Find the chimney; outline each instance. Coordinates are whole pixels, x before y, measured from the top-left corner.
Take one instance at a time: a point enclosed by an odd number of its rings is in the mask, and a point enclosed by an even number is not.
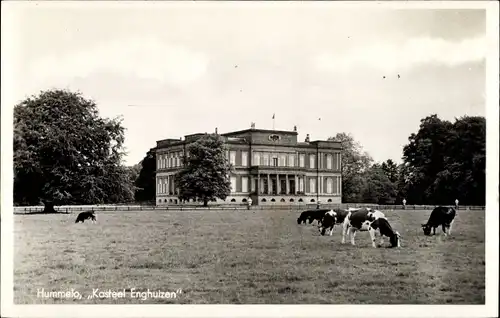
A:
[[[295,125],[293,129],[294,132],[297,132],[297,126]]]
[[[215,134],[218,134],[218,130],[216,126],[215,130]]]
[[[310,138],[309,134],[307,134],[305,140],[305,142],[310,142]]]
[[[255,123],[253,122],[251,122],[251,129],[255,129]]]

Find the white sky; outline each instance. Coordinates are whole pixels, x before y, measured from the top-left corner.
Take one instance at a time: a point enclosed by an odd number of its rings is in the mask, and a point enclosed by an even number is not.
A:
[[[212,132],[217,126],[220,133],[247,128],[255,121],[257,128],[272,129],[272,114],[276,113],[275,129],[290,130],[297,124],[300,141],[309,133],[312,140],[323,139],[341,132],[350,132],[377,161],[389,159],[401,161],[402,149],[411,133],[417,131],[421,118],[433,113],[449,120],[465,115],[485,115],[485,66],[486,44],[485,10],[415,10],[326,8],[319,5],[295,4],[254,5],[240,4],[146,4],[108,8],[102,6],[60,6],[44,3],[26,4],[14,11],[17,24],[10,25],[16,57],[11,63],[14,103],[41,90],[55,87],[81,90],[85,96],[95,99],[102,115],[108,117],[123,116],[126,130],[127,165],[138,163],[158,139],[175,138],[198,132]]]

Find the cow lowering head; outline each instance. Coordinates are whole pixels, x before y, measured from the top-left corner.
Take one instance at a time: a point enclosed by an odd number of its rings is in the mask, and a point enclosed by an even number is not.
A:
[[[302,212],[297,220],[298,225],[299,224],[304,223],[305,225],[307,221],[310,217],[310,211],[306,211]],[[310,222],[308,223],[311,223],[311,219]]]
[[[432,227],[430,225],[426,224],[421,224],[424,234],[424,235],[428,236],[432,235],[431,234]]]
[[[321,224],[319,228],[321,235],[324,236],[326,232],[327,229],[330,229],[330,236],[337,221],[337,214],[335,211],[331,210],[327,212],[326,212],[322,219]]]
[[[379,229],[380,235],[388,237],[390,241],[391,247],[400,247],[400,240],[401,236],[398,232],[393,230],[392,226],[389,223],[386,218],[378,218],[377,220],[373,221],[369,226],[375,230]]]

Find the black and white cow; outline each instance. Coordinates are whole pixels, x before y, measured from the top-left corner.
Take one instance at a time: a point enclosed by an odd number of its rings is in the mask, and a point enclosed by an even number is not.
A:
[[[351,240],[351,244],[355,246],[355,241],[354,239],[357,231],[369,231],[373,247],[376,248],[376,232],[379,232],[381,239],[381,246],[383,243],[383,236],[388,237],[392,247],[400,247],[400,234],[392,228],[385,216],[381,211],[368,209],[369,208],[363,208],[356,211],[349,212],[343,223],[342,244],[345,244],[345,237],[348,233]]]
[[[313,223],[315,219],[316,220],[318,221],[318,225],[320,225],[325,213],[331,211],[331,209],[315,209],[313,210],[309,210],[302,212],[297,220],[298,225],[299,224],[303,223],[305,224],[307,220],[309,220],[309,224]]]
[[[455,219],[456,213],[455,209],[451,207],[438,206],[432,211],[430,216],[426,224],[421,225],[423,229],[425,235],[430,236],[432,229],[435,236],[437,227],[442,226],[442,229],[445,236],[451,234],[451,230],[454,219]]]
[[[327,229],[329,229],[329,235],[331,236],[333,232],[334,225],[337,224],[342,224],[344,221],[349,212],[348,210],[340,209],[333,209],[332,211],[326,212],[321,223],[321,227],[319,228],[321,235],[325,235]]]

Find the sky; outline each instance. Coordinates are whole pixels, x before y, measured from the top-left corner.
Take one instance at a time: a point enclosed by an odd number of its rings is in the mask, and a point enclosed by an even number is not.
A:
[[[79,6],[48,4],[27,5],[14,10],[12,50],[16,52],[11,73],[13,104],[41,90],[59,88],[81,91],[84,96],[95,100],[103,117],[122,116],[125,129],[126,165],[137,164],[160,139],[181,137],[198,132],[213,132],[217,126],[219,133],[249,128],[253,121],[259,129],[273,129],[273,113],[275,130],[290,130],[297,126],[301,142],[308,133],[312,140],[325,139],[341,132],[350,133],[376,161],[393,160],[401,163],[402,150],[411,133],[417,133],[421,118],[433,114],[450,121],[465,115],[485,116],[485,96],[486,16],[484,10],[360,8],[281,3],[269,5],[190,3],[181,4],[172,2],[160,6],[153,3],[129,6]]]

